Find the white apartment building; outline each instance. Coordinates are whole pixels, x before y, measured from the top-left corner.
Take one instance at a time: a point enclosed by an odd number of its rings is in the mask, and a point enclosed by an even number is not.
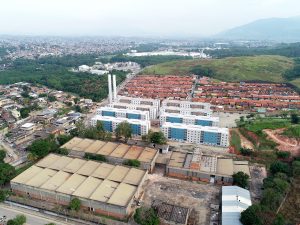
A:
[[[140,120],[123,118],[119,118],[104,116],[97,115],[93,117],[92,117],[90,122],[92,126],[96,126],[97,122],[97,121],[101,121],[103,124],[105,130],[109,132],[114,132],[118,125],[122,122],[126,121],[131,125],[132,133],[135,136],[140,136],[148,134],[148,132],[150,129],[151,128],[150,121],[144,120]]]
[[[172,107],[188,109],[198,109],[207,110],[211,110],[211,105],[210,103],[194,102],[189,101],[171,100],[165,100],[163,101],[162,102],[161,107]]]
[[[190,124],[194,125],[207,126],[218,127],[219,125],[219,118],[217,117],[203,116],[189,115],[185,115],[173,113],[162,113],[160,116],[160,123],[161,125],[166,122],[175,123]]]
[[[166,138],[177,141],[198,144],[210,145],[214,146],[227,147],[229,146],[229,128],[223,128],[203,126],[187,124],[166,122],[161,126],[161,130],[164,134]]]
[[[120,103],[124,103],[136,105],[147,105],[156,107],[158,110],[160,106],[160,101],[161,100],[157,99],[139,98],[133,97],[122,96],[118,95],[116,100],[114,101]]]
[[[120,109],[127,109],[134,110],[145,111],[149,112],[150,121],[151,120],[157,119],[158,115],[158,110],[156,106],[144,105],[137,105],[125,103],[115,102],[113,103],[108,105],[108,107]]]
[[[144,111],[132,109],[121,109],[110,107],[101,107],[96,110],[96,114],[102,116],[109,116],[119,118],[137,119],[140,120],[150,120],[150,118],[149,111]]]
[[[186,115],[204,116],[211,116],[213,111],[211,109],[207,109],[189,108],[184,108],[169,106],[162,106],[160,109],[160,114],[167,113],[172,113]]]

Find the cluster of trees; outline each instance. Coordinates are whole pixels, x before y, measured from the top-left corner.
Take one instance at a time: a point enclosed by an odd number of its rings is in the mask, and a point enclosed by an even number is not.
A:
[[[156,211],[152,208],[148,208],[142,207],[137,209],[134,215],[134,219],[137,224],[144,225],[159,225],[160,223],[160,221]]]
[[[107,85],[107,76],[97,76],[85,73],[76,73],[69,71],[69,67],[78,66],[84,64],[88,64],[94,63],[96,57],[87,55],[78,55],[76,56],[54,57],[46,57],[34,60],[24,59],[18,59],[14,61],[12,66],[8,69],[0,71],[0,84],[5,84],[23,81],[45,85],[51,88],[77,94],[83,97],[92,99],[95,101],[99,101],[105,98],[108,92]],[[126,78],[126,73],[121,71],[113,71],[113,73],[117,75],[117,82],[118,84]]]
[[[110,132],[106,132],[104,128],[103,123],[100,121],[98,121],[95,127],[89,127],[85,126],[83,122],[79,121],[81,122],[76,123],[76,129],[74,129],[71,133],[72,136],[77,136],[82,138],[86,138],[100,140],[111,141],[112,139],[112,135]]]
[[[204,76],[210,77],[214,77],[212,76],[216,74],[215,73],[212,69],[207,67],[203,67],[202,65],[199,65],[192,67],[189,72],[193,74]]]
[[[292,164],[290,168],[289,164],[279,161],[273,162],[270,166],[270,171],[271,175],[264,180],[263,185],[263,193],[261,202],[259,204],[255,204],[251,206],[246,210],[241,213],[241,222],[245,225],[263,225],[267,224],[274,225],[285,225],[287,222],[285,218],[280,214],[276,214],[276,212],[283,200],[285,195],[287,194],[290,188],[290,183],[292,179],[292,176],[295,177],[300,175],[300,161],[296,159]]]
[[[157,64],[171,61],[184,60],[192,59],[192,57],[186,56],[163,56],[159,55],[155,56],[137,56],[139,57],[127,56],[122,54],[114,56],[110,60],[110,62],[126,62],[130,61],[135,62],[139,64],[143,67],[144,67]]]
[[[16,171],[14,167],[9,164],[4,162],[5,156],[6,158],[6,153],[4,150],[0,150],[0,186],[2,186],[6,184],[8,182],[16,175]],[[6,192],[5,191],[1,189],[0,194],[0,198],[2,199],[6,196]]]
[[[300,77],[300,58],[296,58],[295,60],[294,58],[294,65],[292,69],[286,71],[283,75],[285,79],[289,80],[293,80]]]
[[[146,141],[150,143],[158,144],[163,145],[161,144],[166,144],[167,142],[167,140],[164,135],[161,131],[155,132],[151,130],[150,129],[147,135],[143,135],[142,138],[143,141]]]

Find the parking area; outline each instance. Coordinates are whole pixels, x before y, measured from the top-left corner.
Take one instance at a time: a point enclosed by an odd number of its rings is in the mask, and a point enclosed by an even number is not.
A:
[[[163,176],[163,169],[157,171],[153,174],[149,174],[149,179],[146,184],[147,187],[145,191],[143,202],[144,206],[152,206],[157,200],[178,206],[182,207],[189,208],[191,213],[187,224],[194,224],[205,225],[209,224],[210,218],[210,204],[219,204],[220,187],[215,185],[210,184],[193,182],[180,180],[166,177]]]

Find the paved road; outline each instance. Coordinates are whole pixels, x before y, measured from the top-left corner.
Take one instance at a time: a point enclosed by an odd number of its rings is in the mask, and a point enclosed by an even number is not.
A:
[[[44,225],[50,223],[54,223],[58,225],[68,225],[73,224],[75,223],[70,223],[62,222],[61,220],[57,220],[48,216],[41,214],[42,213],[32,211],[25,209],[14,207],[8,206],[1,204],[0,207],[0,217],[4,216],[4,214],[7,218],[7,220],[14,218],[17,214],[18,215],[22,214],[26,216],[27,220],[27,225]]]

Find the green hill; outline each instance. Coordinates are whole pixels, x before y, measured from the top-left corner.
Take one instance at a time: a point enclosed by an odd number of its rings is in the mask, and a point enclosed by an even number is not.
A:
[[[288,81],[282,76],[286,71],[291,70],[294,66],[294,61],[293,59],[281,56],[276,56],[264,55],[262,56],[231,57],[220,59],[209,59],[189,60],[175,61],[163,63],[147,67],[140,74],[153,74],[166,75],[170,74],[175,75],[185,75],[190,74],[200,68],[204,73],[208,71],[207,75],[216,79],[224,81],[246,81],[255,80],[275,82],[287,82],[294,83],[298,87],[300,87],[300,83],[298,80]]]

